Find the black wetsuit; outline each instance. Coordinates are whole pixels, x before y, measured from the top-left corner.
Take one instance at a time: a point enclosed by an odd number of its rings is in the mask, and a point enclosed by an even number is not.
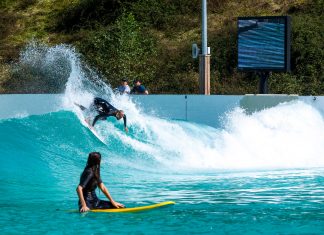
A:
[[[93,108],[99,113],[94,119],[92,125],[93,127],[97,121],[100,120],[106,120],[108,117],[113,116],[117,118],[116,115],[118,111],[117,109],[105,100],[100,98],[94,98]],[[123,117],[124,123],[124,127],[128,126],[127,125],[126,116],[125,113]]]
[[[86,167],[81,175],[79,184],[83,189],[83,196],[87,206],[90,209],[104,209],[113,208],[113,205],[108,201],[100,200],[97,196],[95,192],[95,190],[100,183],[102,183],[102,182],[101,178],[97,179],[96,178],[93,171],[91,167]],[[79,209],[81,209],[82,205],[80,201],[79,202]]]

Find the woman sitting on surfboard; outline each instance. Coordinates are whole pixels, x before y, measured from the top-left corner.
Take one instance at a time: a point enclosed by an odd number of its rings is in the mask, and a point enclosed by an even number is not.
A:
[[[105,100],[97,97],[93,99],[95,100],[94,101],[90,108],[90,110],[93,109],[98,112],[98,114],[94,119],[92,123],[92,127],[95,125],[98,120],[105,120],[109,117],[112,116],[116,117],[117,120],[119,120],[122,118],[123,118],[124,124],[124,128],[127,133],[128,131],[126,117],[126,116],[123,110],[119,110],[117,109],[108,102]],[[82,111],[86,110],[87,109],[83,106],[75,103]]]
[[[103,183],[100,176],[100,168],[101,154],[98,152],[91,152],[88,157],[87,164],[80,178],[80,182],[76,190],[79,198],[79,212],[85,212],[91,209],[98,209],[119,208],[124,208],[124,205],[114,201],[109,192]],[[100,200],[97,196],[95,192],[97,185],[105,195],[109,200],[109,201]]]

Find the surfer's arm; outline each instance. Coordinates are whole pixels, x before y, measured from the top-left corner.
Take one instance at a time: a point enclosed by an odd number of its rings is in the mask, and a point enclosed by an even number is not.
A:
[[[125,129],[127,126],[127,121],[126,114],[124,114],[123,118],[124,124]]]
[[[108,190],[102,182],[98,184],[98,186],[100,189],[110,201],[115,208],[124,208],[124,205],[120,203],[114,201],[110,194]]]
[[[80,201],[80,202],[82,206],[80,210],[80,212],[85,212],[90,210],[87,206],[83,196],[83,191],[82,193],[83,187],[80,185],[79,184],[76,190]]]
[[[128,132],[127,123],[127,119],[125,113],[123,117],[124,124],[124,128],[126,132]]]

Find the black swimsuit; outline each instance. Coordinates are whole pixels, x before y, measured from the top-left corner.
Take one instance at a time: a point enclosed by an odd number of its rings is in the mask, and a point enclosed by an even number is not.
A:
[[[109,117],[112,116],[116,117],[116,115],[118,111],[117,109],[105,100],[97,97],[98,98],[94,98],[94,102],[93,106],[95,110],[99,113],[94,119],[92,125],[93,127],[97,121],[100,120],[105,120]],[[124,127],[126,127],[127,123],[126,119],[126,115],[124,114],[123,118],[124,122]]]
[[[113,208],[111,202],[107,201],[100,200],[97,196],[95,192],[95,190],[100,183],[102,183],[102,182],[101,178],[97,179],[96,178],[93,171],[90,167],[86,167],[83,172],[80,178],[80,182],[79,184],[83,189],[83,196],[87,206],[90,209],[104,209]],[[79,202],[79,209],[81,209],[82,205],[80,201]]]

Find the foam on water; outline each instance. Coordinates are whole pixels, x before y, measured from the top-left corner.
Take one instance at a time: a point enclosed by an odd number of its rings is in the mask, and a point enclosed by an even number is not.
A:
[[[248,115],[240,107],[224,115],[223,126],[217,129],[197,124],[158,118],[147,114],[133,103],[131,98],[114,94],[109,86],[100,83],[100,94],[93,88],[84,88],[82,79],[88,81],[80,72],[72,73],[67,85],[66,96],[70,101],[76,100],[82,104],[89,105],[93,97],[100,95],[108,100],[117,107],[124,110],[127,114],[131,135],[126,135],[121,129],[119,125],[112,122],[101,122],[97,127],[98,132],[107,140],[107,145],[111,144],[109,139],[117,139],[117,146],[129,146],[127,155],[144,155],[160,164],[174,170],[184,170],[241,169],[256,169],[324,167],[324,125],[323,116],[312,106],[300,101],[287,103]]]
[[[153,157],[174,169],[190,170],[233,169],[248,169],[255,168],[259,169],[324,167],[324,125],[323,118],[318,111],[308,105],[301,102],[295,102],[281,105],[273,108],[248,115],[238,108],[226,114],[223,127],[216,129],[210,127],[189,123],[167,120],[163,120],[153,117],[145,117],[141,114],[131,116],[137,120],[134,125],[141,123],[138,128],[142,130],[144,135],[140,136],[147,141],[145,150]],[[137,145],[127,138],[120,138],[122,144],[130,144],[135,150]],[[150,152],[149,146],[154,147]]]

